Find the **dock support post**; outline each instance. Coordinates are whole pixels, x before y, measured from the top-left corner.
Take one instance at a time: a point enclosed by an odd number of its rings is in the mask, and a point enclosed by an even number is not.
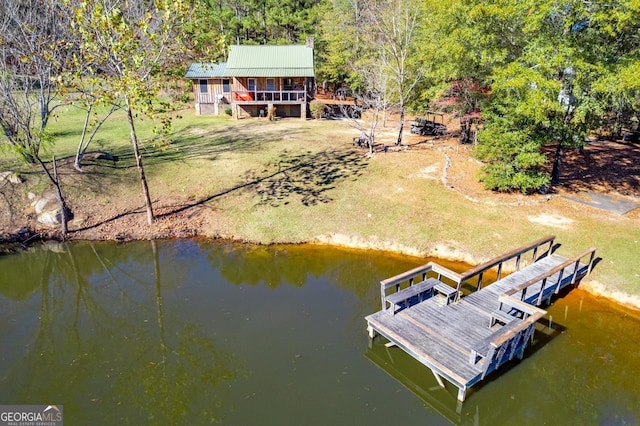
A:
[[[439,376],[435,370],[431,369],[432,372],[438,383],[440,387],[444,389],[445,387],[444,383],[443,382],[441,377]]]
[[[368,347],[369,349],[373,349],[374,340],[376,336],[376,333],[374,329],[369,324],[367,327],[368,337],[369,335],[368,343]]]
[[[374,329],[369,324],[367,327],[368,334],[370,339],[372,340],[376,337],[376,333]]]
[[[464,402],[466,395],[466,388],[464,387],[460,387],[458,390],[458,394],[457,399],[460,403]]]

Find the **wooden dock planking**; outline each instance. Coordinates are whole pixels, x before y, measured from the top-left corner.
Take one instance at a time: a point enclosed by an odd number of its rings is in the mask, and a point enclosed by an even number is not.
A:
[[[413,309],[403,313],[407,317],[412,317],[422,321],[426,320],[428,325],[432,325],[440,330],[443,337],[447,338],[453,336],[469,336],[469,338],[482,338],[489,334],[489,314],[481,313],[476,310],[467,308],[465,304],[458,304],[462,309],[437,309],[442,307],[438,306],[434,308],[430,307],[426,302],[418,305]]]
[[[452,328],[446,329],[439,327],[429,326],[421,322],[415,317],[405,316],[406,319],[427,332],[437,339],[444,340],[468,359],[474,342],[480,339],[482,337],[475,335],[458,333],[460,331]],[[488,336],[490,330],[487,325],[486,329],[487,333],[484,337]]]
[[[390,319],[376,316],[379,312],[368,317],[369,325],[382,335],[427,366],[434,367],[439,374],[457,386],[463,386],[481,374],[481,370],[468,362],[468,357],[456,348],[431,334],[425,333],[424,329],[397,315]],[[389,316],[387,312],[383,315]]]
[[[502,293],[510,290],[516,286],[545,273],[545,272],[566,261],[567,259],[554,254],[541,259],[537,262],[519,271],[515,272],[492,284],[484,288],[486,290],[491,293]]]
[[[381,335],[431,369],[442,387],[441,376],[458,387],[458,401],[463,402],[468,389],[515,356],[522,357],[535,328],[535,322],[547,312],[536,307],[542,302],[548,301],[562,288],[574,284],[591,270],[595,249],[591,248],[572,260],[550,252],[554,237],[546,237],[536,242],[510,252],[484,264],[487,269],[497,266],[500,272],[504,262],[516,258],[516,271],[500,279],[496,282],[458,300],[445,304],[439,303],[434,296],[396,312],[393,302],[402,298],[387,291],[411,293],[417,292],[420,288],[412,289],[414,281],[418,284],[428,281],[432,287],[439,287],[453,294],[440,281],[442,275],[455,283],[459,291],[462,281],[477,275],[480,288],[484,269],[477,267],[466,273],[458,274],[432,262],[381,282],[382,310],[366,317],[370,338]],[[520,270],[520,259],[527,251],[534,251],[533,262]],[[550,247],[542,256],[536,257],[539,247],[546,244]],[[581,258],[590,255],[589,263],[580,263]],[[540,292],[543,280],[545,284],[544,292]],[[525,298],[521,300],[523,291],[527,291]],[[435,274],[437,278],[427,276]],[[391,302],[391,309],[386,308]]]

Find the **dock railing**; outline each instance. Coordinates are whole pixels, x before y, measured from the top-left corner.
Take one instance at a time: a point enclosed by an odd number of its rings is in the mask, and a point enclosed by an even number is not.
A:
[[[461,283],[472,279],[477,276],[477,282],[476,287],[479,291],[482,287],[482,279],[485,272],[497,266],[497,280],[501,279],[504,264],[510,260],[515,259],[515,272],[520,269],[522,256],[531,251],[532,251],[532,263],[542,257],[550,254],[555,239],[555,235],[550,235],[526,245],[513,250],[475,267],[461,274],[458,290],[460,292]],[[548,244],[547,249],[539,256],[540,248]]]
[[[523,318],[516,322],[511,323],[507,326],[509,329],[506,333],[503,329],[496,332],[496,336],[492,338],[487,342],[482,342],[475,347],[471,352],[470,363],[475,364],[479,358],[483,361],[481,380],[490,372],[495,370],[505,363],[511,360],[516,356],[521,360],[524,355],[524,351],[533,335],[536,322],[546,314],[545,310],[527,304],[509,296],[501,296],[501,302],[508,304],[513,308],[520,311]]]
[[[424,281],[429,277],[435,277],[446,284],[451,284],[456,290],[460,295],[462,283],[477,277],[477,290],[481,289],[483,275],[486,271],[498,266],[497,279],[501,278],[504,264],[509,261],[515,259],[515,271],[520,270],[521,260],[525,254],[532,252],[532,262],[550,253],[556,236],[550,235],[508,252],[473,268],[461,274],[455,272],[434,262],[430,262],[426,264],[381,281],[381,302],[383,311],[387,309],[387,296],[413,285]],[[542,253],[540,249],[547,245],[549,246]]]
[[[484,340],[472,349],[470,355],[470,363],[475,364],[483,361],[482,378],[515,356],[522,358],[529,339],[533,336],[536,322],[545,315],[546,311],[537,307],[545,298],[545,289],[554,289],[546,298],[550,299],[553,294],[557,294],[561,288],[564,280],[564,285],[575,284],[579,278],[590,273],[593,266],[596,248],[591,248],[544,273],[506,292],[499,297],[499,313],[512,316],[516,320],[504,325],[509,329],[506,333],[504,328],[496,332],[496,336]],[[542,284],[534,296],[527,297],[527,290],[538,283]],[[563,279],[563,272],[573,265],[570,281]],[[546,285],[548,279],[558,273],[557,279],[552,285]],[[581,260],[589,255],[589,261],[581,266]],[[535,301],[535,305],[530,303]]]
[[[535,301],[536,306],[540,306],[544,300],[550,299],[553,294],[557,294],[563,286],[563,281],[565,281],[564,273],[567,267],[574,265],[571,275],[571,281],[564,285],[572,284],[574,286],[579,278],[590,273],[593,266],[596,248],[592,247],[560,264],[543,274],[529,280],[512,289],[505,293],[506,296],[513,296],[520,292],[519,299],[524,302],[528,300]],[[540,282],[540,287],[534,297],[527,293],[530,288]],[[589,261],[586,263],[584,268],[580,268],[581,260],[589,255]],[[548,283],[549,279],[558,273],[556,281],[552,283]],[[549,293],[545,298],[545,289],[553,288],[553,291]]]
[[[434,262],[430,262],[426,264],[381,281],[381,296],[382,310],[387,310],[387,302],[386,298],[390,294],[397,292],[424,281],[428,278],[434,277],[441,281],[445,278],[457,285],[460,281],[460,274],[453,271]],[[389,291],[390,288],[394,291]]]

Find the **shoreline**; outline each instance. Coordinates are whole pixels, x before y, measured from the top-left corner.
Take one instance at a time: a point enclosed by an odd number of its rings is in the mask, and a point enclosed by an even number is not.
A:
[[[240,244],[250,244],[267,246],[276,245],[300,245],[304,244],[360,250],[372,250],[410,256],[418,258],[430,258],[476,265],[488,260],[474,254],[460,250],[442,242],[434,243],[428,250],[420,250],[413,247],[382,240],[376,237],[367,238],[337,233],[316,236],[308,241],[280,241],[272,242],[254,241],[219,234],[209,235],[201,229],[182,230],[168,235],[166,230],[149,233],[139,238],[132,238],[129,234],[124,238],[118,238],[122,233],[114,234],[108,239],[104,233],[98,238],[87,238],[82,230],[71,231],[71,235],[63,240],[58,231],[34,230],[22,228],[22,237],[19,233],[0,236],[0,254],[12,254],[26,248],[26,243],[53,241],[100,241],[123,242],[153,240],[172,240],[196,238],[201,238],[211,240],[222,240]],[[640,300],[639,296],[608,288],[602,282],[586,277],[578,287],[593,296],[600,297],[615,305],[640,312]]]
[[[123,157],[118,164],[90,163],[78,174],[69,158],[59,165],[67,190],[66,201],[74,216],[70,222],[68,240],[125,242],[134,240],[203,238],[264,245],[283,244],[313,244],[392,253],[420,258],[430,257],[476,265],[544,235],[554,234],[563,247],[572,253],[596,244],[598,256],[605,259],[581,285],[584,290],[616,305],[640,311],[637,263],[640,252],[640,210],[623,215],[567,200],[565,196],[590,190],[616,197],[632,196],[633,181],[627,182],[625,195],[606,182],[620,182],[620,176],[602,175],[600,168],[592,170],[598,180],[581,187],[571,186],[576,179],[571,174],[553,194],[525,196],[521,194],[487,192],[476,178],[481,164],[474,159],[469,147],[453,139],[424,140],[414,135],[406,135],[407,151],[368,156],[350,146],[351,129],[340,122],[282,120],[276,123],[216,121],[184,112],[170,158],[158,158],[147,173],[152,179],[152,200],[156,221],[148,226],[132,162]],[[40,174],[26,174],[28,181],[21,187],[5,187],[6,209],[0,211],[0,241],[19,236],[24,225],[52,240],[60,239],[59,229],[37,224],[34,207],[26,191],[42,194],[49,185]],[[103,148],[116,153],[129,148],[112,141]],[[574,152],[565,165],[581,166],[584,159]],[[60,152],[75,152],[75,141],[63,141]],[[600,145],[584,149],[598,159]],[[628,147],[606,145],[614,151],[627,153]],[[226,166],[211,167],[213,159]],[[22,242],[33,235],[23,234]],[[391,137],[385,132],[380,140]]]
[[[336,234],[336,239],[327,238],[323,237],[319,239],[318,244],[359,249],[389,251],[398,254],[403,254],[417,257],[445,259],[449,261],[466,263],[472,265],[477,265],[488,259],[481,259],[470,253],[457,250],[451,250],[448,245],[441,243],[436,243],[431,251],[420,251],[416,249],[393,244],[383,244],[383,248],[376,247],[360,238]],[[588,277],[580,282],[578,287],[592,295],[606,299],[610,303],[629,309],[640,311],[640,297],[635,295],[615,290],[608,289],[603,283]],[[392,249],[394,246],[397,250]]]

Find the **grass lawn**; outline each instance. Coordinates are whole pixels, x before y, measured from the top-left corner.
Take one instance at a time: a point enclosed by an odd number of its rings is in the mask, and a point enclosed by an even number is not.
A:
[[[116,114],[107,121],[90,150],[106,151],[118,156],[118,162],[89,162],[81,174],[70,167],[80,133],[83,116],[76,109],[63,110],[49,126],[56,142],[51,151],[62,160],[61,171],[63,184],[76,218],[69,229],[85,229],[72,238],[108,238],[124,232],[135,239],[163,235],[158,229],[191,223],[199,235],[263,243],[285,243],[322,242],[422,256],[434,256],[476,263],[546,235],[556,234],[561,253],[569,257],[595,245],[602,260],[590,277],[591,287],[640,296],[640,214],[637,210],[623,216],[578,204],[559,197],[510,195],[502,196],[476,190],[472,197],[465,190],[476,182],[477,165],[469,156],[468,147],[445,141],[423,142],[409,135],[410,150],[377,154],[370,158],[350,143],[359,132],[342,121],[304,121],[290,118],[273,122],[256,119],[235,120],[227,117],[196,116],[189,107],[175,115],[170,143],[144,142],[143,153],[153,204],[165,219],[148,228],[140,209],[143,203],[124,116]],[[18,164],[9,154],[3,154],[0,167],[17,169],[28,179],[20,198],[24,201],[28,191],[40,192],[48,186],[38,171]],[[152,122],[145,120],[137,123],[142,140],[152,139]],[[389,128],[388,141],[393,140],[393,129]],[[445,171],[450,184],[442,184]],[[172,212],[178,211],[175,221],[171,222]]]

